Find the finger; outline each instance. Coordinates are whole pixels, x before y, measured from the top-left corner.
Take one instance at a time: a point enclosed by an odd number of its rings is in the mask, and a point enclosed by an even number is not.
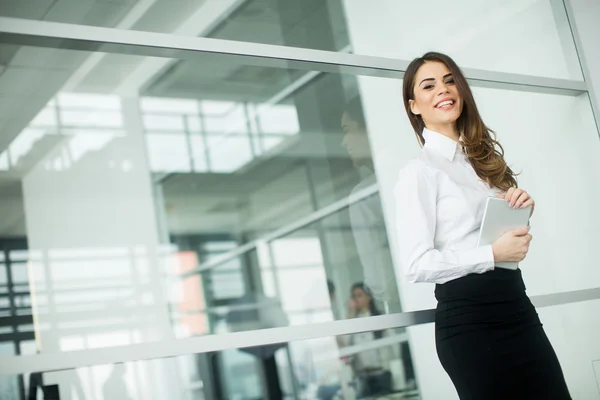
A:
[[[509,203],[512,195],[516,188],[512,187],[508,189],[504,195],[504,199]]]
[[[529,206],[533,206],[535,202],[534,201],[531,197],[525,201],[525,202],[519,207],[523,209],[529,207]]]
[[[504,193],[499,193],[496,197],[501,199],[505,199],[506,192],[502,192]]]
[[[510,206],[513,208],[517,200],[523,192],[523,190],[518,188],[514,190],[509,201]]]
[[[532,239],[532,235],[530,234],[527,234],[520,236],[520,239],[524,242],[522,243],[527,243],[531,241]]]
[[[517,199],[514,204],[513,208],[521,208],[522,204],[530,198],[529,194],[527,192],[523,191]]]
[[[516,236],[521,237],[527,235],[530,229],[530,227],[528,226],[526,227],[520,228],[512,231],[513,235]]]

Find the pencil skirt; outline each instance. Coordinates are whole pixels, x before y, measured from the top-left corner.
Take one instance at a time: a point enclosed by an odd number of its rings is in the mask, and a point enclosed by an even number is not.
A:
[[[528,399],[571,399],[558,358],[544,331],[537,313],[526,293],[521,271],[497,268],[483,274],[472,274],[436,286],[435,293],[438,302],[435,321],[436,347],[441,364],[451,378],[461,400]]]

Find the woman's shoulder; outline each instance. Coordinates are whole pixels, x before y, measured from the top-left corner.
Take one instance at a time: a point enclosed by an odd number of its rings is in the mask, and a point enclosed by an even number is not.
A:
[[[433,188],[437,187],[437,176],[439,171],[421,157],[418,157],[407,162],[400,170],[397,177],[395,188],[395,192],[404,192],[408,189],[414,189],[418,187],[423,188]]]
[[[429,176],[436,171],[432,166],[423,159],[421,157],[417,157],[408,161],[399,171],[398,176],[399,179],[403,179],[416,178]]]

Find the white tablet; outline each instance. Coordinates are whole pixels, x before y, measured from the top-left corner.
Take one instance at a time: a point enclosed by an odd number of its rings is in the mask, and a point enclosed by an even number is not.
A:
[[[506,200],[499,198],[489,197],[487,201],[478,240],[478,247],[491,244],[508,231],[525,227],[529,225],[529,221],[531,210],[530,206],[523,209],[512,209],[508,204]],[[518,262],[500,262],[495,264],[497,267],[516,270],[518,267]]]

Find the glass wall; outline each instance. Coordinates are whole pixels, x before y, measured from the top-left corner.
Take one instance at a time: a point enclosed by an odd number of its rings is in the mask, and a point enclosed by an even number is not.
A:
[[[6,180],[19,187],[13,235],[23,237],[20,249],[6,254],[17,274],[7,287],[17,291],[22,280],[29,294],[22,307],[29,323],[20,323],[18,331],[28,331],[30,344],[21,354],[49,354],[261,329],[288,327],[402,311],[356,76],[244,64],[240,58],[200,55],[194,60],[160,60],[164,67],[150,76],[115,76],[109,61],[103,74],[78,75],[85,60],[114,54],[21,46],[14,55],[9,70],[22,71],[17,82],[30,85],[22,94],[13,94],[11,126],[23,125],[22,130],[5,129],[6,136],[15,134],[2,154]],[[221,368],[224,377],[246,361],[236,352],[224,352]],[[136,65],[141,71],[156,60],[148,57],[119,55],[120,64]],[[61,67],[62,74],[49,82],[44,74],[27,74],[28,69],[50,70]],[[404,341],[397,351],[412,371],[409,345]],[[144,77],[135,93],[122,94],[120,88]],[[22,95],[39,96],[38,107],[27,104]],[[404,384],[416,389],[414,374]]]
[[[356,76],[253,67],[229,58],[230,63],[220,67],[251,74],[243,88],[214,75],[210,57],[204,62],[170,60],[171,66],[133,97],[102,93],[116,88],[123,82],[103,82],[101,89],[84,83],[67,91],[68,83],[56,91],[2,154],[7,161],[5,171],[22,185],[23,219],[19,228],[27,234],[29,251],[19,255],[21,264],[29,267],[37,291],[35,310],[68,313],[108,307],[102,301],[109,296],[121,313],[124,300],[161,312],[161,290],[176,294],[172,301],[185,301],[184,288],[199,285],[204,288],[194,301],[201,307],[216,307],[255,294],[278,297],[291,310],[330,308],[328,290],[349,296],[352,284],[371,279],[368,285],[383,312],[401,311],[387,238]],[[30,58],[48,54],[45,48],[20,47]],[[289,94],[285,93],[296,74],[306,83]],[[122,62],[142,64],[153,60],[129,55]],[[63,60],[73,57],[70,50],[55,50],[54,58]],[[53,293],[51,299],[46,292],[83,289],[86,293]],[[266,76],[260,83],[250,79],[254,74]],[[298,302],[304,296],[306,305]]]
[[[59,382],[58,389],[62,398],[100,399],[138,399],[147,398],[206,399],[279,398],[302,399],[376,398],[387,399],[420,399],[415,387],[414,372],[408,359],[401,354],[407,339],[406,334],[395,330],[386,330],[351,335],[290,342],[267,346],[235,349],[173,357],[132,362],[97,365],[53,372],[33,372],[25,376],[26,393],[51,393]],[[158,379],[151,373],[156,370],[166,370],[172,380]]]
[[[145,2],[118,2],[90,1],[74,6],[67,0],[60,0],[53,2],[38,2],[5,6],[0,11],[0,15],[20,18],[194,36],[332,51],[336,51],[409,60],[429,49],[450,53],[462,67],[556,78],[581,80],[582,76],[563,2],[551,0],[513,0],[489,4],[474,0],[461,0],[451,6],[446,2],[438,0],[399,2],[392,0],[379,0],[375,6],[371,0],[194,0],[161,0]]]
[[[429,49],[447,52],[466,70],[484,121],[497,132],[511,166],[522,173],[519,184],[536,196],[535,242],[523,270],[530,296],[599,288],[600,274],[592,266],[600,216],[594,205],[600,168],[598,134],[563,2],[551,0],[500,3],[484,7],[469,0],[449,9],[441,2],[344,1],[238,0],[103,2],[76,3],[60,1],[0,5],[0,17],[25,18],[19,24],[98,37],[38,44],[39,38],[0,33],[0,200],[0,350],[0,398],[25,399],[31,384],[60,385],[61,398],[222,399],[455,398],[454,390],[436,358],[432,323],[404,328],[409,312],[435,309],[432,284],[408,285],[396,261],[394,188],[399,170],[420,151],[402,107],[402,65]],[[600,327],[587,315],[598,301],[544,309],[541,316],[561,361],[573,396],[589,392],[596,381],[589,368],[600,356],[595,338]],[[219,52],[176,52],[162,47],[164,38],[147,32],[169,33],[172,43],[194,36],[218,39]],[[96,354],[102,348],[124,363],[47,372],[66,352],[76,361]],[[135,344],[151,351],[178,353],[176,343],[218,344],[221,337],[232,341],[210,353],[194,346],[189,355],[144,361]],[[247,47],[253,58],[227,54],[232,41],[297,47],[293,57],[288,48],[268,47],[278,57],[261,57],[267,47]],[[24,365],[7,374],[8,362],[23,359],[44,367],[38,375]],[[239,346],[242,333],[265,334],[260,346]],[[145,44],[97,47],[115,35]],[[398,69],[383,73],[379,56],[397,60]],[[355,53],[332,63],[310,62],[311,57],[343,57],[338,53]],[[304,340],[288,339],[308,326]],[[40,20],[71,24],[45,26]],[[346,67],[353,64],[364,66],[359,72]]]

